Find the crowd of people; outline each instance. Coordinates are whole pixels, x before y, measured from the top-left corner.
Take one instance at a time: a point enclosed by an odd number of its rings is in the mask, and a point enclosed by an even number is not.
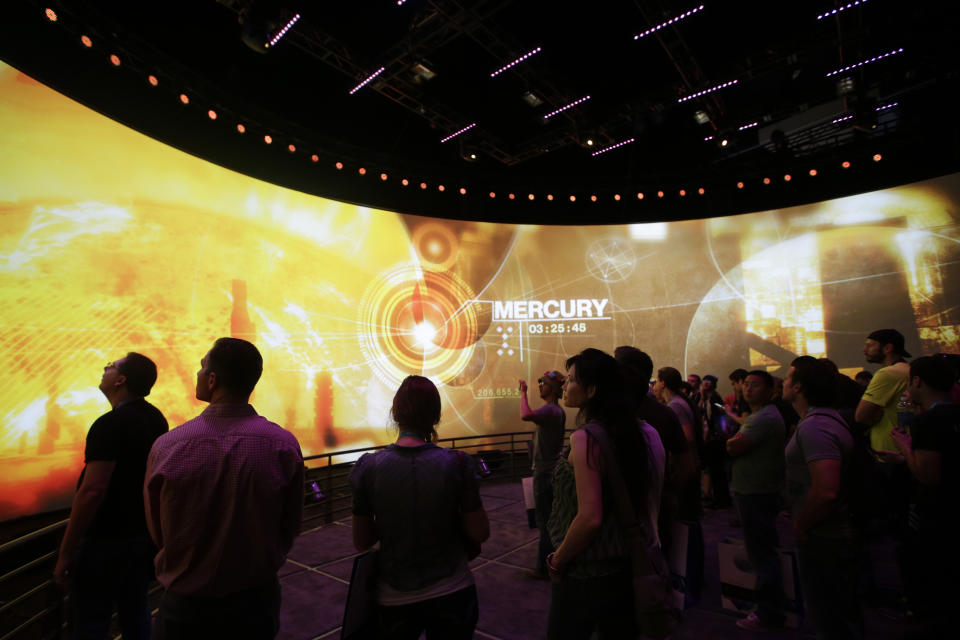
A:
[[[911,613],[928,621],[933,638],[947,633],[960,553],[951,540],[948,503],[957,488],[960,427],[956,358],[940,355],[907,360],[903,336],[893,328],[871,332],[863,346],[867,361],[882,366],[873,376],[846,377],[831,361],[802,355],[791,362],[782,381],[761,368],[731,372],[732,395],[721,398],[714,375],[683,375],[670,365],[657,369],[642,349],[623,345],[610,354],[589,347],[536,380],[542,406],[531,408],[526,380],[519,380],[521,420],[534,422],[532,468],[539,541],[536,566],[528,575],[553,581],[543,627],[548,639],[632,638],[651,634],[638,612],[633,540],[640,534],[651,557],[673,557],[679,547],[677,527],[686,527],[687,574],[682,589],[695,601],[703,576],[703,541],[698,525],[704,508],[734,507],[756,580],[756,610],[735,623],[749,632],[783,629],[787,604],[781,573],[777,519],[785,509],[792,523],[804,604],[819,638],[864,638],[861,599],[871,578],[864,540],[883,534],[895,539],[904,594]],[[68,633],[77,638],[106,638],[115,605],[123,638],[274,637],[279,629],[280,592],[277,573],[298,534],[303,502],[304,461],[294,435],[255,413],[248,400],[264,368],[257,347],[243,340],[221,337],[200,361],[195,397],[210,404],[201,415],[168,432],[164,416],[145,400],[158,374],[151,360],[135,352],[105,366],[100,388],[113,408],[89,429],[82,474],[54,573],[55,581],[70,592]],[[473,456],[437,445],[442,400],[436,386],[424,376],[408,376],[396,391],[390,411],[398,433],[394,444],[360,457],[350,472],[354,544],[361,552],[379,544],[375,625],[377,638],[472,639],[481,607],[469,564],[491,533]],[[165,590],[152,630],[145,592],[154,573]],[[561,405],[576,410],[576,424],[565,447],[566,413]]]

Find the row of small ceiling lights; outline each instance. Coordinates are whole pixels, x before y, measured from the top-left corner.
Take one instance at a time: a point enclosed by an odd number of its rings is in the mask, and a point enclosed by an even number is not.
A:
[[[592,153],[596,156],[615,148],[631,143],[635,139],[629,139]],[[45,16],[53,23],[59,19],[53,8],[45,8]],[[85,34],[80,37],[81,44],[88,49],[93,48],[93,40]],[[107,60],[115,67],[120,67],[122,63],[118,55],[110,54]],[[147,78],[148,83],[155,87],[159,86],[159,79],[151,73]],[[191,104],[188,94],[181,93],[178,100],[185,105]],[[213,109],[208,109],[207,114],[209,119],[215,121],[220,115]],[[875,108],[879,112],[895,107],[898,103],[894,102]],[[474,127],[474,123],[444,139],[450,139]],[[240,134],[245,134],[247,129],[244,124],[238,123],[235,130]],[[272,135],[265,134],[263,138],[265,144],[270,145],[274,142]],[[612,200],[616,202],[624,201],[624,197],[620,193],[612,194]],[[357,174],[364,177],[369,173],[365,167],[357,167]],[[549,192],[545,197],[548,202],[562,199]],[[583,198],[595,203],[602,199],[595,194]],[[339,161],[334,164],[336,170],[341,171],[347,168],[343,162]],[[399,183],[405,188],[413,182],[407,178],[402,178]],[[389,181],[389,175],[385,172],[381,172],[378,177],[384,182]],[[679,189],[676,194],[683,198],[688,195],[687,189]],[[774,182],[770,177],[765,177],[760,181],[766,186]],[[419,186],[420,190],[426,190],[430,187],[427,182],[420,181]],[[662,199],[668,194],[662,189],[656,192],[657,198]],[[647,197],[644,192],[637,191],[636,200],[643,200]],[[735,186],[741,190],[748,186],[746,182],[738,181]],[[783,182],[792,182],[793,176],[788,173],[783,176]],[[460,187],[457,191],[462,197],[468,193],[466,187]],[[578,202],[578,195],[571,194],[567,197],[570,202]],[[320,158],[317,154],[312,154],[309,159],[314,163],[318,163]],[[291,143],[286,148],[291,153],[296,153],[297,147]],[[527,201],[534,201],[538,197],[533,193],[527,193]],[[508,192],[507,199],[513,201],[518,197],[514,192]],[[841,167],[848,170],[852,165],[850,161],[843,161]],[[808,175],[815,178],[819,173],[817,169],[810,169]],[[436,188],[440,193],[447,190],[445,184],[438,184]],[[705,187],[699,187],[696,192],[699,196],[705,195],[706,191]],[[882,154],[876,154],[871,158],[875,162],[881,162]],[[497,193],[491,190],[488,194],[489,199],[496,199]],[[742,130],[758,125],[755,122],[740,128]],[[853,117],[848,116],[834,121],[835,123]],[[714,136],[708,136],[704,140],[712,140]]]

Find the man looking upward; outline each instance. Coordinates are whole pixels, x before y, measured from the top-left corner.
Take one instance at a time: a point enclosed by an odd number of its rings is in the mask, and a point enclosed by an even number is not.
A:
[[[72,638],[107,638],[114,604],[117,608],[120,629],[124,638],[148,640],[150,633],[150,612],[147,599],[147,588],[152,576],[151,560],[155,549],[150,541],[144,516],[142,485],[147,456],[154,441],[168,430],[167,421],[159,410],[145,400],[157,378],[157,366],[145,356],[132,352],[105,366],[99,388],[113,408],[95,421],[88,432],[85,450],[85,466],[80,478],[54,574],[54,580],[60,587],[71,591],[68,612],[68,635]]]
[[[521,420],[535,423],[533,457],[535,516],[540,535],[536,567],[530,576],[544,579],[548,578],[546,558],[553,550],[547,526],[553,502],[552,481],[553,471],[562,449],[564,439],[566,414],[558,404],[566,377],[558,371],[545,372],[538,380],[539,395],[545,404],[537,410],[532,412],[527,397],[528,386],[525,380],[519,380],[519,385],[521,400]]]

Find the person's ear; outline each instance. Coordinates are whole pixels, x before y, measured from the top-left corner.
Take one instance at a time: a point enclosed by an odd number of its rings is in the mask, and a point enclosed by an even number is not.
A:
[[[215,390],[218,386],[217,374],[213,370],[207,374],[207,382],[208,390],[211,391]]]
[[[126,382],[126,376],[122,374],[119,374],[115,380],[113,385],[117,388],[124,386]]]
[[[586,392],[586,397],[591,400],[594,396],[596,391],[596,387],[595,385],[591,385],[587,387]]]

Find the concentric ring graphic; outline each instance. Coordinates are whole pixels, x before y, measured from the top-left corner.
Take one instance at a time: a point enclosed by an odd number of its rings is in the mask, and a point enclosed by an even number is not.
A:
[[[460,374],[471,361],[478,337],[478,304],[472,302],[475,294],[465,282],[450,272],[425,270],[412,265],[403,265],[381,274],[367,289],[362,298],[359,311],[362,328],[360,336],[361,347],[376,375],[386,384],[395,385],[408,375],[415,374],[427,376],[443,383],[450,382]]]

